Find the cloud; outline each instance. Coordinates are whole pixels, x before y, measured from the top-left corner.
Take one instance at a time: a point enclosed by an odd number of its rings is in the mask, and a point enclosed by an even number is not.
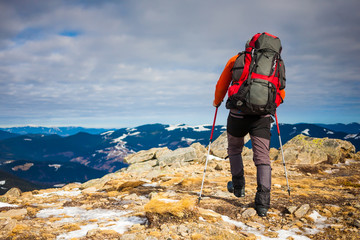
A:
[[[2,13],[0,19],[0,98],[1,103],[0,110],[0,124],[7,124],[11,121],[31,121],[61,123],[73,121],[87,126],[89,119],[102,119],[103,124],[129,125],[129,119],[143,118],[143,122],[190,123],[201,124],[212,116],[211,106],[215,84],[227,60],[242,49],[247,39],[257,32],[267,31],[281,37],[287,73],[287,92],[286,105],[282,106],[289,114],[288,121],[301,121],[302,115],[295,112],[310,109],[320,112],[330,106],[337,109],[360,104],[359,92],[360,88],[358,58],[360,51],[358,1],[313,1],[307,0],[299,2],[280,0],[269,2],[264,0],[252,1],[156,1],[64,1],[60,2],[46,1],[1,1],[0,6]],[[360,109],[356,107],[351,117],[359,116]],[[338,121],[344,121],[339,114]],[[318,119],[325,122],[329,119]]]

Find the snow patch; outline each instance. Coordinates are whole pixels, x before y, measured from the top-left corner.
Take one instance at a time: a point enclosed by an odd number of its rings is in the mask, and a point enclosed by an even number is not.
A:
[[[324,228],[328,227],[328,224],[325,224],[325,222],[327,219],[326,217],[322,216],[316,211],[315,210],[308,216],[313,220],[316,225],[317,228],[313,229],[308,228],[304,228],[307,234],[314,235],[318,233]]]
[[[56,223],[79,222],[87,222],[92,219],[96,219],[98,223],[93,223],[82,226],[80,230],[73,231],[59,235],[56,239],[68,239],[85,237],[88,231],[94,229],[98,228],[102,230],[113,230],[121,234],[128,230],[132,225],[137,224],[142,224],[146,223],[146,219],[138,217],[130,216],[132,217],[123,217],[123,216],[132,212],[128,211],[124,211],[103,209],[97,209],[87,210],[77,207],[65,207],[61,209],[54,208],[44,209],[37,213],[36,217],[41,218],[57,217],[62,219]],[[68,216],[65,219],[64,216]]]
[[[113,131],[108,131],[100,134],[101,135],[107,135],[108,136],[112,134],[113,133],[115,132]]]
[[[113,139],[113,141],[111,142],[116,143],[123,142],[123,138],[124,139],[129,135],[126,134],[121,135],[123,136]]]
[[[314,222],[318,224],[321,224],[322,228],[323,226],[323,225],[327,219],[327,218],[321,215],[316,211],[315,210],[308,216],[312,219],[313,219]]]
[[[53,186],[53,187],[58,188],[60,188],[66,185],[67,184],[56,184],[54,185]]]
[[[61,191],[48,192],[40,194],[34,195],[36,197],[42,197],[44,198],[56,195],[59,196],[77,196],[81,194],[81,191],[77,189],[76,189],[72,191],[68,191],[60,190]]]
[[[301,132],[301,133],[309,136],[310,134],[309,133],[310,129],[306,129]]]
[[[25,138],[24,141],[31,141],[33,140],[29,138]]]
[[[227,222],[241,228],[243,231],[257,235],[257,239],[266,240],[270,240],[275,238],[270,238],[263,235],[262,231],[252,227],[248,226],[240,221],[236,221],[231,219],[227,216],[222,216],[223,221]],[[298,235],[299,232],[295,232],[295,230],[280,230],[275,232],[279,233],[278,234],[278,237],[275,239],[281,239],[285,240],[289,238],[290,237],[295,240],[309,240],[311,239],[305,236]],[[260,224],[258,225],[263,228],[265,227]]]
[[[224,161],[227,160],[219,157],[217,157],[213,155],[209,155],[208,159],[209,157],[209,160],[215,160]]]
[[[141,186],[148,187],[157,187],[160,185],[157,183],[146,183]]]
[[[6,181],[7,180],[1,180],[0,183],[0,185],[5,185]]]
[[[324,171],[325,173],[332,174],[340,171],[340,169],[328,169]]]
[[[212,126],[207,124],[195,126],[191,126],[183,124],[177,124],[175,125],[170,125],[169,127],[165,128],[167,131],[171,131],[179,129],[181,130],[186,129],[193,129],[193,131],[201,132],[204,131],[208,131],[212,129],[206,128],[210,126],[210,127]]]
[[[18,205],[10,204],[2,202],[0,202],[0,208],[9,207],[15,208],[19,206]]]
[[[205,127],[209,126],[211,125],[198,125],[200,126],[195,126],[194,125],[193,130],[198,132],[207,131],[212,130],[210,129]]]
[[[326,133],[327,134],[333,134],[335,133],[327,129],[323,129]]]
[[[314,222],[316,226],[316,228],[312,229],[308,228],[304,228],[304,232],[299,229],[283,230],[275,231],[278,233],[278,237],[275,239],[289,239],[289,237],[296,240],[306,240],[311,239],[304,235],[306,235],[310,234],[311,235],[316,234],[329,225],[324,222],[328,219],[327,218],[321,215],[316,211],[314,210],[309,216]],[[241,228],[244,231],[255,234],[259,239],[269,240],[274,238],[270,238],[263,235],[264,226],[260,225],[259,223],[260,229],[257,229],[253,227],[248,226],[242,222],[236,221],[231,219],[227,216],[222,216],[223,221],[227,222]]]
[[[190,144],[195,141],[197,140],[195,139],[194,139],[182,137],[181,140],[181,141],[188,142],[186,143]]]
[[[115,139],[114,138],[112,142],[114,143],[118,143],[127,144],[125,143],[127,142],[123,141],[126,137],[131,136],[135,136],[141,134],[140,132],[132,132],[134,133],[123,134],[122,136]]]
[[[56,172],[62,165],[60,164],[50,164],[48,166],[50,167],[54,167]]]
[[[345,136],[344,139],[356,138],[357,134],[349,134]]]

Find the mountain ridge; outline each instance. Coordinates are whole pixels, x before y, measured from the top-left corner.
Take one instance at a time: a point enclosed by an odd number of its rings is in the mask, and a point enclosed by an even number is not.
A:
[[[39,183],[38,175],[31,176],[22,172],[12,170],[13,166],[7,169],[6,165],[12,161],[19,166],[26,164],[21,161],[26,161],[32,165],[31,171],[35,171],[45,172],[49,162],[56,165],[65,166],[64,164],[77,163],[81,165],[71,165],[79,168],[78,174],[83,177],[78,179],[79,183],[87,180],[87,173],[93,169],[101,172],[104,174],[116,171],[127,166],[123,161],[127,155],[136,152],[153,148],[166,147],[172,150],[179,148],[187,147],[197,142],[204,146],[208,144],[212,126],[208,124],[193,126],[182,124],[171,125],[157,123],[159,124],[148,124],[132,128],[124,128],[106,131],[99,134],[92,134],[84,132],[79,132],[73,135],[67,136],[61,136],[54,134],[39,134],[17,135],[14,137],[0,140],[0,169],[5,169],[11,174],[19,176],[26,176],[25,180]],[[312,124],[298,123],[300,124],[280,124],[282,143],[284,144],[298,134],[303,134],[310,137],[323,137],[335,138],[350,141],[358,150],[360,147],[360,139],[359,134],[351,134],[343,132],[339,132]],[[271,130],[271,147],[278,149],[280,146],[276,127],[273,123]],[[223,132],[226,131],[226,127],[222,125],[216,125],[214,131],[214,140]],[[53,181],[50,179],[45,185],[54,184],[65,184],[69,182]],[[251,148],[251,142],[247,142],[246,146]],[[84,165],[87,170],[81,169]],[[45,168],[36,170],[36,168]]]
[[[288,195],[282,162],[278,156],[280,150],[272,149],[272,172],[271,206],[266,217],[259,217],[254,208],[257,180],[255,167],[249,149],[245,148],[243,162],[245,169],[246,186],[245,197],[237,198],[227,190],[226,184],[231,178],[229,161],[212,151],[207,165],[206,178],[203,177],[207,149],[199,143],[194,143],[189,147],[170,150],[166,147],[145,150],[129,155],[127,161],[132,162],[130,166],[119,171],[82,183],[72,183],[62,187],[22,192],[15,188],[0,197],[0,239],[131,239],[137,240],[148,239],[158,240],[173,239],[225,239],[234,240],[257,239],[358,239],[360,231],[360,203],[358,197],[360,193],[360,152],[355,153],[353,145],[346,141],[335,139],[317,139],[300,134],[284,145],[285,158],[293,157],[291,164],[287,164],[287,173],[292,195]],[[226,131],[212,143],[211,149],[221,154],[226,151],[226,144],[221,140],[226,140]],[[199,201],[200,186],[203,191]],[[304,158],[310,160],[304,165]]]

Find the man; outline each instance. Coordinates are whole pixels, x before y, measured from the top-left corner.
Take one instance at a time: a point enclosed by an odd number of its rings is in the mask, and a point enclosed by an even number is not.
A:
[[[271,167],[269,154],[271,133],[270,132],[270,127],[273,120],[270,114],[266,113],[258,114],[250,114],[232,106],[227,104],[227,106],[230,110],[227,121],[228,153],[232,177],[232,182],[227,183],[229,191],[233,192],[236,197],[245,197],[245,182],[242,156],[241,156],[244,145],[244,136],[249,133],[251,138],[253,153],[253,160],[257,169],[257,192],[255,198],[255,208],[259,216],[266,216],[270,205],[271,175]],[[219,107],[229,89],[229,85],[238,79],[234,79],[233,69],[235,62],[239,57],[239,54],[232,57],[227,63],[217,83],[215,93],[215,98],[212,106]],[[277,89],[278,93],[282,101],[285,96],[285,91]],[[246,50],[249,47],[250,39],[246,45]],[[285,82],[283,87],[285,89]],[[285,80],[285,76],[282,78]],[[269,34],[267,35],[274,36]]]

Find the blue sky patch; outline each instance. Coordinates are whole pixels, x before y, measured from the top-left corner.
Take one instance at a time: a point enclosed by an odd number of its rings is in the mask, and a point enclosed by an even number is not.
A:
[[[76,37],[81,34],[80,33],[79,31],[71,30],[65,30],[61,32],[60,33],[61,36],[72,37]]]

